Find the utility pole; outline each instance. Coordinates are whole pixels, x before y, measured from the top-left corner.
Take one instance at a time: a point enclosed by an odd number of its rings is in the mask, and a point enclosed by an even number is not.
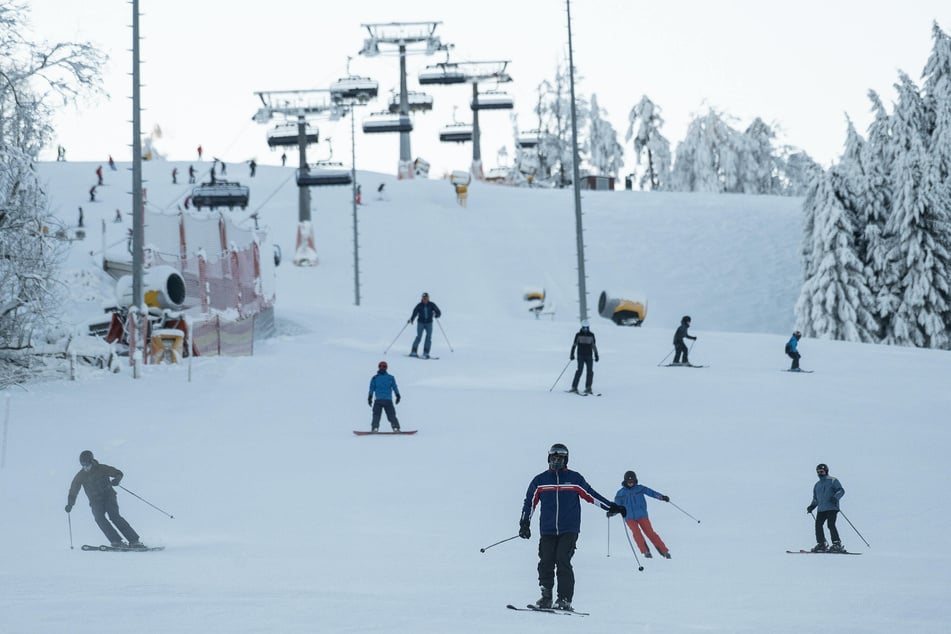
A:
[[[572,141],[573,161],[573,182],[576,229],[579,305],[579,321],[587,320],[586,281],[582,214],[580,188],[580,174],[577,123],[577,113],[575,91],[571,22],[570,0],[566,0],[567,12],[569,69],[571,104]]]

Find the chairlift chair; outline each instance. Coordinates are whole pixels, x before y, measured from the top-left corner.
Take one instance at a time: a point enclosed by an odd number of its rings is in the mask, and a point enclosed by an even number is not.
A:
[[[362,127],[364,133],[376,133],[411,132],[413,128],[412,121],[408,115],[392,114],[386,111],[373,113],[363,120]]]
[[[450,63],[441,63],[425,67],[419,74],[418,79],[419,85],[450,85],[464,83],[468,81],[467,75],[456,64]]]
[[[267,142],[270,148],[277,147],[298,146],[299,139],[298,134],[298,123],[285,123],[277,126],[267,132]],[[305,142],[308,144],[316,144],[319,140],[319,131],[317,127],[307,123],[305,126]]]
[[[226,207],[230,209],[237,207],[245,209],[249,202],[249,188],[236,182],[218,181],[212,183],[204,183],[192,189],[191,202],[194,207],[199,210],[204,207],[211,209]]]
[[[378,82],[366,77],[354,76],[350,76],[339,79],[330,86],[331,100],[337,103],[347,100],[355,100],[359,102],[364,103],[376,97],[378,93]]]
[[[513,98],[507,93],[500,91],[488,91],[477,94],[470,103],[471,110],[491,110],[514,109],[514,104]]]
[[[540,139],[539,130],[529,130],[519,133],[516,138],[516,144],[519,148],[526,149],[530,149],[538,146]]]
[[[303,187],[313,187],[334,186],[351,185],[353,181],[351,171],[335,167],[317,165],[302,171],[301,169],[296,170],[296,181],[298,186]]]
[[[433,96],[422,92],[408,91],[407,94],[408,107],[410,112],[416,112],[431,111],[433,107]],[[400,107],[400,93],[394,93],[391,97],[389,103],[389,112],[393,114],[399,113]]]
[[[440,142],[451,142],[460,143],[473,141],[473,126],[468,123],[454,123],[440,128],[439,135]]]

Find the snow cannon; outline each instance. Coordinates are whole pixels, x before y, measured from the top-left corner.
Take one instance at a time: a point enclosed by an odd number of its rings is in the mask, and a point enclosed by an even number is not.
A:
[[[545,292],[544,288],[538,287],[526,287],[523,294],[523,298],[528,304],[528,310],[538,318],[539,314],[543,311],[545,303]]]
[[[616,298],[611,297],[607,291],[601,291],[598,303],[598,312],[603,318],[612,320],[618,326],[641,326],[646,317],[647,309],[647,300],[642,294],[626,293],[628,296],[642,299]]]
[[[469,171],[463,170],[455,170],[451,172],[450,181],[454,186],[468,186],[471,181],[471,175]]]
[[[145,302],[148,307],[177,310],[181,309],[185,301],[186,295],[186,288],[184,279],[181,274],[172,267],[163,265],[146,269],[143,273],[142,287]],[[116,286],[116,297],[120,306],[130,306],[134,304],[133,289],[133,279],[131,275],[125,275],[118,280]]]

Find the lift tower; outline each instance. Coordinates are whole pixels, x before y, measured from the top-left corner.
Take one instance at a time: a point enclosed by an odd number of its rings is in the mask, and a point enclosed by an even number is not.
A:
[[[361,24],[370,33],[359,54],[368,57],[373,57],[381,54],[380,45],[395,46],[400,59],[400,99],[397,124],[378,127],[369,130],[365,124],[363,132],[400,132],[400,154],[398,170],[398,179],[413,178],[414,173],[410,141],[410,132],[412,128],[410,122],[406,74],[406,55],[415,52],[430,55],[442,51],[448,51],[451,45],[444,44],[434,33],[441,22],[437,21],[424,22],[380,23]],[[414,51],[408,48],[417,44],[425,44],[425,49]]]

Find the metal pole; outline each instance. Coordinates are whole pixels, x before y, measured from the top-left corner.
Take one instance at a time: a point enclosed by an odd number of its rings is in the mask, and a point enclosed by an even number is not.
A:
[[[132,0],[132,29],[133,33],[132,52],[132,197],[132,223],[133,227],[132,244],[132,259],[133,291],[132,306],[139,307],[142,315],[147,315],[144,303],[143,281],[144,211],[143,206],[141,127],[139,24],[139,0]],[[134,365],[133,378],[139,378],[137,363]],[[147,344],[142,336],[143,351]],[[135,359],[135,351],[130,351],[131,357]]]
[[[579,321],[587,320],[586,287],[586,280],[580,187],[580,174],[577,123],[577,110],[576,105],[571,25],[570,0],[566,0],[567,12],[570,90],[571,102],[571,112],[574,202],[575,210],[578,274],[579,310]]]
[[[410,133],[405,131],[400,132],[400,162],[398,174],[398,178],[414,178],[414,172],[410,167],[412,162],[411,151]],[[399,46],[400,64],[400,104],[399,115],[401,119],[409,116],[406,71],[406,47],[404,43]]]
[[[479,121],[479,110],[473,106],[472,111],[473,132],[472,145],[473,143],[472,155],[472,165],[471,169],[473,177],[477,179],[482,179],[484,175],[481,158],[481,133]],[[478,82],[472,82],[472,94],[473,104],[478,104]]]
[[[298,117],[298,137],[299,159],[299,168],[302,175],[309,170],[306,157],[306,147],[307,143],[306,134],[306,119],[302,113]],[[299,222],[311,221],[310,196],[310,190],[308,186],[299,186]]]
[[[352,171],[352,195],[353,203],[352,210],[354,265],[354,283],[355,305],[360,306],[360,283],[359,260],[358,226],[357,203],[357,183],[355,149],[355,117],[354,106],[350,105],[351,128]]]

